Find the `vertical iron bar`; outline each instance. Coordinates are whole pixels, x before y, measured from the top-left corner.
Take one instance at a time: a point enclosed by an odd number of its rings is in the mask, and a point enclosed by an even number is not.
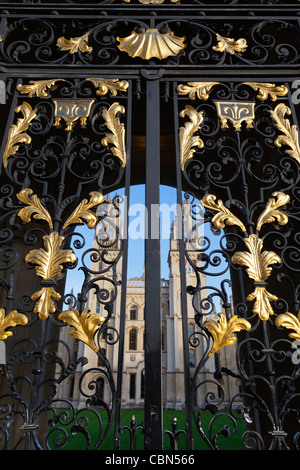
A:
[[[187,306],[187,295],[185,269],[184,238],[183,216],[183,212],[181,209],[178,222],[180,226],[178,231],[179,235],[179,255],[180,275],[181,297],[182,332],[183,340],[183,358],[184,366],[185,400],[186,426],[187,445],[187,449],[193,449],[192,411],[192,404],[190,372],[189,357],[188,321]],[[178,208],[179,206],[182,210],[182,191],[181,168],[179,157],[179,150],[178,131],[179,127],[178,122],[178,103],[176,98],[177,92],[177,84],[174,82],[173,96],[174,108],[174,128],[175,138],[176,160],[176,177],[177,199]]]
[[[117,386],[116,393],[116,406],[115,419],[114,442],[114,450],[120,450],[121,419],[122,387],[125,337],[126,309],[127,281],[128,255],[128,216],[130,193],[131,163],[131,135],[132,113],[132,83],[131,81],[128,91],[127,112],[127,138],[125,178],[125,192],[124,219],[125,227],[123,227],[123,235],[122,272],[121,302],[120,309],[119,341],[118,358]]]
[[[146,226],[145,249],[145,411],[144,446],[146,450],[157,450],[162,449],[163,440],[162,425],[162,388],[161,365],[161,296],[160,292],[161,278],[160,255],[160,238],[158,233],[159,229],[160,150],[160,97],[158,80],[147,80],[146,124],[146,182],[145,193],[146,211],[145,220]]]

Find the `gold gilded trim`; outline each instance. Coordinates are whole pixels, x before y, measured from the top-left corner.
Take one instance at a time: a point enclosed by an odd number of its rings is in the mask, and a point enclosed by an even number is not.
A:
[[[22,202],[28,206],[23,208],[19,211],[18,215],[23,221],[27,223],[31,221],[31,217],[36,218],[34,219],[44,220],[48,223],[50,228],[53,228],[53,225],[51,217],[49,213],[41,203],[40,199],[35,195],[33,193],[32,189],[28,188],[25,188],[17,194],[17,198]]]
[[[32,250],[25,257],[25,262],[35,265],[36,274],[43,279],[42,288],[32,295],[31,299],[37,301],[34,308],[34,312],[39,314],[39,318],[43,320],[48,318],[49,313],[54,313],[56,309],[55,301],[60,300],[61,296],[56,290],[56,281],[66,263],[75,263],[78,259],[71,249],[62,249],[65,238],[53,230],[50,234],[43,237],[44,244],[44,248]],[[54,226],[50,215],[39,199],[30,188],[24,188],[17,196],[20,201],[27,205],[18,212],[19,217],[25,222],[30,222],[32,217],[41,220],[46,220],[51,230]],[[91,197],[89,202],[85,199],[79,204],[65,223],[63,228],[67,228],[70,224],[80,224],[84,220],[89,228],[94,228],[98,219],[97,217],[90,209],[104,201],[103,195],[98,192],[90,192]]]
[[[59,314],[58,318],[62,321],[75,328],[76,328],[76,331],[70,331],[70,335],[86,344],[93,350],[97,353],[98,349],[94,342],[94,337],[100,326],[105,320],[105,318],[97,314],[89,315],[89,309],[84,309],[81,314],[76,309],[72,308],[71,310],[65,311]]]
[[[47,91],[47,89],[49,89],[58,81],[66,81],[63,79],[50,79],[52,80],[31,81],[27,84],[21,85],[20,83],[17,87],[17,89],[20,93],[24,94],[28,94],[28,97],[32,97],[35,95],[38,97],[42,98],[46,98],[50,97],[50,95]]]
[[[55,105],[54,114],[55,119],[54,126],[60,126],[60,120],[63,118],[67,125],[66,127],[66,131],[72,131],[75,123],[79,118],[82,126],[86,125],[86,120],[90,113],[92,105],[95,100],[93,99],[88,99],[84,100],[78,99],[72,100],[58,99],[53,100]]]
[[[55,281],[56,277],[60,274],[63,268],[63,264],[68,263],[76,263],[77,258],[71,249],[62,249],[61,247],[65,239],[55,231],[43,237],[45,250],[43,248],[32,250],[26,255],[25,260],[28,263],[36,265],[36,274],[46,281]],[[38,300],[33,311],[39,314],[40,319],[47,319],[49,314],[56,312],[56,306],[54,300],[58,300],[62,297],[52,286],[48,286],[41,289],[32,295],[32,300]]]
[[[246,228],[239,218],[234,215],[230,210],[226,208],[222,200],[218,200],[217,203],[215,202],[216,198],[213,194],[207,194],[201,199],[201,204],[205,207],[212,210],[217,211],[217,214],[212,218],[212,222],[217,229],[221,229],[225,227],[225,225],[236,225],[240,227],[243,232],[246,232]]]
[[[229,127],[227,123],[228,119],[232,123],[236,131],[240,131],[242,122],[245,121],[247,128],[253,128],[253,121],[255,117],[255,102],[231,102],[215,101],[214,104],[215,104],[218,116],[221,122],[221,126],[223,129]]]
[[[191,106],[187,105],[184,110],[179,113],[179,116],[184,118],[186,115],[190,120],[190,122],[186,122],[184,126],[179,128],[179,134],[180,156],[181,169],[184,170],[184,167],[187,161],[192,158],[194,153],[196,149],[192,147],[203,148],[204,144],[202,140],[199,136],[194,135],[201,127],[203,120],[203,112],[198,112]]]
[[[18,143],[22,143],[31,144],[31,137],[25,132],[29,127],[31,125],[31,121],[36,117],[37,113],[37,109],[32,110],[32,108],[26,101],[23,104],[15,108],[15,114],[20,112],[23,114],[23,118],[18,118],[17,123],[12,125],[10,128],[6,145],[3,156],[3,166],[6,167],[8,158],[14,155],[18,151],[19,147]]]
[[[0,308],[0,340],[4,340],[8,337],[13,335],[13,332],[9,331],[4,331],[8,328],[13,327],[19,325],[24,326],[28,323],[28,319],[25,315],[20,313],[15,310],[12,311],[5,315],[5,310],[4,308]]]
[[[271,110],[270,113],[272,118],[276,126],[280,132],[283,132],[283,134],[278,136],[274,142],[277,147],[282,147],[280,146],[285,145],[292,149],[284,151],[293,158],[300,164],[300,151],[298,130],[296,125],[291,125],[289,120],[284,118],[285,114],[290,115],[292,111],[285,104],[281,103],[276,106],[275,111]]]
[[[255,234],[251,234],[250,236],[243,239],[243,240],[249,252],[236,252],[231,259],[232,263],[245,266],[249,278],[255,281],[255,291],[247,296],[248,301],[255,301],[252,309],[253,313],[258,315],[261,320],[266,321],[270,315],[274,314],[270,301],[278,300],[276,296],[269,293],[266,289],[266,280],[270,275],[272,271],[271,265],[277,263],[281,263],[281,258],[275,253],[271,251],[262,251],[263,247],[263,240]],[[212,222],[216,228],[220,229],[225,227],[225,225],[238,225],[245,234],[246,229],[243,223],[233,214],[226,208],[221,200],[215,203],[216,197],[211,194],[206,194],[201,201],[203,206],[217,212],[217,214],[212,218]],[[259,232],[263,224],[272,222],[276,219],[281,226],[288,222],[288,217],[286,213],[277,209],[289,202],[289,196],[280,192],[276,192],[271,195],[275,198],[270,198],[265,209],[259,217],[257,223],[257,231]]]
[[[96,94],[102,96],[103,96],[110,92],[112,96],[116,96],[117,95],[117,91],[121,91],[126,92],[129,86],[128,82],[124,80],[115,79],[97,78],[86,78],[86,80],[91,82],[97,89]]]
[[[57,41],[57,45],[61,51],[67,51],[71,54],[75,54],[79,51],[84,53],[88,52],[92,52],[93,48],[90,46],[88,46],[88,37],[90,33],[88,32],[83,35],[84,36],[67,39],[63,37],[60,37]]]
[[[141,32],[137,32],[133,31],[128,37],[122,38],[117,37],[118,45],[119,50],[126,52],[131,58],[138,57],[147,60],[155,57],[161,60],[170,56],[176,56],[180,51],[186,47],[184,43],[185,37],[176,37],[172,31],[169,31],[165,33],[161,33],[158,29],[154,28]]]
[[[87,199],[85,199],[78,205],[71,215],[67,220],[63,226],[63,229],[67,228],[69,225],[74,224],[79,225],[77,224],[82,224],[82,219],[84,219],[87,223],[88,228],[94,228],[98,220],[97,216],[93,213],[90,209],[101,203],[105,200],[104,196],[98,192],[92,192],[88,195],[91,195],[89,203]]]
[[[247,43],[246,39],[242,38],[235,40],[231,38],[226,38],[220,35],[221,34],[216,34],[216,36],[218,43],[216,46],[212,46],[214,50],[220,52],[224,52],[224,51],[232,55],[236,53],[237,52],[244,52],[248,46]]]
[[[289,312],[282,314],[278,315],[278,316],[275,321],[275,326],[279,327],[283,326],[285,328],[294,330],[294,332],[290,333],[289,336],[291,338],[300,341],[300,310],[298,313],[298,317],[297,317],[293,314]]]
[[[103,109],[102,116],[105,121],[107,127],[112,133],[107,133],[105,137],[101,141],[101,145],[106,146],[112,143],[111,151],[113,155],[120,159],[123,168],[126,164],[126,159],[125,136],[125,129],[124,125],[117,116],[117,113],[125,114],[125,108],[118,103],[114,102],[108,109]]]
[[[264,241],[253,234],[243,240],[249,252],[236,252],[233,256],[231,260],[234,264],[238,264],[245,267],[249,278],[254,280],[257,283],[263,283],[270,275],[272,271],[271,265],[277,263],[281,263],[281,258],[275,253],[271,251],[262,251]],[[269,300],[275,301],[279,299],[274,295],[269,293],[264,286],[256,286],[254,292],[248,295],[246,300],[250,301],[255,300],[255,302],[252,311],[259,316],[261,320],[265,321],[274,313]]]
[[[208,356],[209,357],[222,348],[228,345],[230,345],[237,341],[236,336],[231,336],[236,332],[243,330],[249,331],[251,329],[251,325],[246,319],[242,319],[235,316],[231,317],[227,322],[226,316],[221,313],[219,316],[219,321],[209,320],[204,323],[204,327],[209,331],[213,338],[213,346]]]
[[[286,204],[290,201],[290,196],[287,195],[281,192],[275,192],[271,195],[275,197],[269,199],[265,209],[259,217],[257,223],[257,230],[260,231],[263,224],[274,222],[276,219],[279,225],[283,225],[287,224],[288,220],[288,216],[287,216],[286,212],[278,210],[278,208]]]
[[[194,100],[196,96],[196,94],[198,98],[202,100],[207,100],[209,96],[208,92],[212,89],[212,87],[219,84],[219,82],[189,82],[186,84],[182,84],[178,85],[177,90],[178,94],[180,95],[184,95],[188,94],[189,98],[189,99]]]
[[[270,95],[270,97],[272,101],[276,101],[278,96],[282,97],[283,96],[287,95],[288,91],[287,87],[283,85],[277,86],[274,84],[269,83],[247,82],[243,82],[243,84],[252,87],[255,91],[259,91],[257,98],[258,99],[262,101],[266,100]]]

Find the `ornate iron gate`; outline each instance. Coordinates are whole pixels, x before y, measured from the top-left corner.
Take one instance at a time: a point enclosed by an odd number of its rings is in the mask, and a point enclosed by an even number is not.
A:
[[[130,448],[134,450],[137,431],[142,430],[145,450],[164,449],[164,435],[170,439],[172,449],[178,449],[180,436],[184,436],[184,450],[225,448],[236,433],[238,423],[245,425],[240,444],[245,449],[297,449],[299,432],[299,230],[299,104],[297,73],[299,65],[299,2],[230,0],[213,4],[207,1],[67,0],[62,2],[26,1],[0,2],[0,61],[2,85],[1,210],[1,327],[1,448],[6,449],[66,449],[71,441],[79,449],[105,449],[109,432],[113,432],[113,449],[120,449],[121,434],[130,431]],[[178,214],[178,259],[180,270],[180,297],[177,305],[182,331],[186,427],[166,429],[163,424],[161,282],[159,222],[160,183],[175,187],[179,209],[189,202],[193,226],[187,233],[183,210]],[[123,371],[125,343],[128,248],[128,212],[124,218],[125,236],[119,221],[122,197],[108,198],[108,193],[124,187],[124,200],[130,205],[130,187],[144,182],[147,235],[145,239],[145,346],[144,424],[122,423]],[[235,367],[217,367],[213,377],[204,374],[208,360],[235,343]],[[77,408],[74,400],[59,398],[59,388],[74,378],[74,390],[83,397],[84,406]],[[234,379],[240,388],[223,412],[224,380]],[[78,295],[65,290],[66,275],[76,271],[83,281]],[[98,359],[98,365],[90,367],[87,358],[80,353],[89,349]],[[103,350],[103,343],[117,349],[114,364]],[[93,246],[89,246],[81,226],[97,234]],[[194,310],[195,332],[189,333],[188,309]],[[195,274],[195,285],[187,284],[186,266]],[[96,299],[101,308],[101,315],[89,308]],[[214,314],[215,299],[221,301],[222,313]],[[190,364],[190,351],[196,351],[196,364]],[[123,266],[121,279],[116,274],[117,264]],[[205,412],[211,419],[207,428],[204,424]],[[217,425],[219,417],[226,417],[226,424]],[[101,371],[101,381],[93,379]],[[104,395],[103,383],[110,393]]]

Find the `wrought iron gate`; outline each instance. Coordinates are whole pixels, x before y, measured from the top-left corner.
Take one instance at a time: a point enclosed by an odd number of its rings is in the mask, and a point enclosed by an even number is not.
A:
[[[26,1],[0,2],[1,129],[1,306],[0,315],[1,363],[1,449],[65,449],[71,444],[77,449],[105,449],[109,433],[113,433],[112,449],[120,449],[122,434],[130,434],[130,448],[135,450],[136,434],[142,431],[145,450],[163,450],[167,436],[172,449],[178,449],[180,437],[186,450],[227,448],[240,423],[245,427],[239,442],[242,449],[298,449],[299,425],[299,165],[300,161],[298,92],[299,42],[299,2],[229,0],[224,2],[151,0],[66,0],[62,2]],[[121,423],[124,386],[124,363],[128,317],[126,310],[128,252],[128,210],[121,222],[120,206],[124,200],[129,208],[131,186],[144,182],[146,216],[145,263],[144,422]],[[163,423],[163,393],[160,225],[160,183],[176,187],[178,213],[176,245],[180,277],[180,293],[175,312],[180,321],[185,402],[185,427],[178,429],[174,419],[168,430]],[[207,363],[233,344],[235,361],[233,367],[217,366],[213,376],[207,374]],[[74,272],[82,280],[79,292],[66,290],[66,277]],[[224,408],[225,384],[233,379],[239,388]],[[65,398],[60,392],[66,383],[73,385],[73,397]],[[187,228],[184,208],[189,204],[192,222]],[[107,195],[123,187],[123,197],[117,195],[111,200]],[[196,329],[190,333],[189,322],[191,308]],[[187,283],[187,269],[194,274],[195,284]],[[103,344],[115,352],[113,357],[104,351]],[[216,298],[221,304],[222,312],[215,312]],[[209,425],[204,425],[204,415],[209,416]],[[197,360],[191,365],[191,350]]]

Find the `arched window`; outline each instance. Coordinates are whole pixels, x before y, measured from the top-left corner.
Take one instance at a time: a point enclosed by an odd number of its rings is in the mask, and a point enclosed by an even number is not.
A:
[[[133,328],[129,332],[129,350],[136,350],[137,348],[137,330]]]
[[[130,320],[137,320],[137,312],[138,310],[136,306],[132,306],[131,308],[130,306]]]

